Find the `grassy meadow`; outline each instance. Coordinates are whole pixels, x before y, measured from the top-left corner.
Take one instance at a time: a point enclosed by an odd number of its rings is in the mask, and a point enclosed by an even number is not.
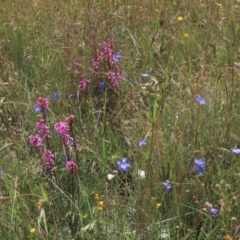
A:
[[[114,0],[110,1],[98,0],[2,0],[0,4],[0,213],[0,239],[45,240],[142,240],[169,239],[184,240],[220,239],[227,240],[240,239],[240,123],[240,1],[178,0]]]

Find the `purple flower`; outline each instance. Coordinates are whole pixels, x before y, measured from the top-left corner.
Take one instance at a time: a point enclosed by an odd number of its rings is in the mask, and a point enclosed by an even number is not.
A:
[[[98,85],[101,90],[105,89],[106,85],[106,83],[104,82],[99,82],[99,85]]]
[[[56,92],[55,91],[52,95],[52,99],[56,101],[59,99],[59,94]]]
[[[75,144],[79,141],[78,140],[72,137],[69,137],[69,145],[77,145]]]
[[[115,63],[119,62],[122,56],[123,55],[119,52],[118,52],[113,55],[113,59]]]
[[[66,117],[65,120],[69,126],[71,123],[72,123],[75,117],[74,115],[70,115]]]
[[[206,102],[205,98],[200,95],[196,95],[198,96],[195,98],[197,102],[201,105],[207,104],[206,103]]]
[[[64,135],[68,133],[69,127],[66,123],[63,122],[59,122],[54,125],[54,130],[61,135]]]
[[[34,147],[38,147],[42,146],[42,142],[41,137],[37,134],[33,135],[31,135],[29,136],[30,142],[30,144],[34,146]]]
[[[78,168],[77,164],[72,160],[69,160],[66,164],[66,169],[67,167],[68,171],[73,172],[77,170]]]
[[[1,167],[0,170],[0,174],[4,174],[4,171]]]
[[[232,153],[240,154],[238,153],[240,153],[240,149],[231,149]]]
[[[126,158],[121,159],[123,160],[118,160],[117,163],[119,172],[120,171],[127,172],[129,167],[131,167],[131,165],[127,160]]]
[[[37,100],[37,102],[35,108],[35,112],[46,112],[48,109],[48,99],[46,98],[39,97]]]
[[[90,81],[86,79],[82,79],[81,81],[80,79],[79,85],[80,86],[78,86],[81,91],[85,91],[87,88],[90,82]]]
[[[218,209],[214,208],[212,208],[208,213],[209,215],[213,217],[217,215],[216,214],[220,211]]]
[[[62,160],[65,164],[68,160],[68,158],[67,154],[63,154],[62,159]]]
[[[167,180],[161,184],[165,185],[164,186],[164,191],[170,191],[172,189],[172,185],[171,185],[169,180]]]
[[[51,169],[54,167],[54,156],[50,150],[48,150],[43,153],[43,154],[45,161],[46,166]]]
[[[191,167],[191,171],[193,171],[196,175],[200,175],[200,176],[204,175],[205,165],[205,161],[202,159],[196,159],[194,160],[195,166]]]
[[[70,99],[75,95],[73,94],[69,94],[68,97],[68,99]]]
[[[43,141],[48,141],[46,140],[50,139],[50,133],[49,128],[48,126],[44,124],[44,119],[39,119],[38,123],[37,121],[36,123],[36,127],[40,136],[41,136]]]
[[[141,76],[144,77],[149,77],[151,75],[147,73],[142,73]]]
[[[140,147],[147,145],[146,141],[143,139],[139,139],[138,144],[139,148]]]

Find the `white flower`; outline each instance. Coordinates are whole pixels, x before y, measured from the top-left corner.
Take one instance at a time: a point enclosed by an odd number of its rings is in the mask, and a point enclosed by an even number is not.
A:
[[[110,181],[116,176],[112,174],[107,174],[107,179]]]
[[[138,175],[141,179],[145,179],[146,176],[145,171],[141,170],[138,170]]]

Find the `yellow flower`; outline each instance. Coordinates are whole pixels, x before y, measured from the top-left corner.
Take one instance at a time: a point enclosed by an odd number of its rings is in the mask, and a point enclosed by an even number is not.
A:
[[[98,210],[101,211],[102,211],[104,206],[104,202],[102,201],[98,201]]]
[[[35,228],[31,228],[30,231],[30,233],[35,233],[36,229]]]
[[[151,199],[152,201],[156,200],[156,197],[152,197]]]
[[[222,7],[222,4],[220,3],[217,4],[218,7]]]
[[[157,203],[156,206],[157,209],[161,207],[161,203]]]
[[[233,238],[227,234],[224,238],[224,240],[233,240]]]
[[[188,38],[189,36],[188,32],[187,34],[186,32],[184,35],[185,38]]]
[[[83,214],[83,219],[86,219],[87,218],[87,214],[85,214],[84,216]]]
[[[182,21],[183,19],[184,18],[180,16],[176,19],[178,19],[178,21]]]

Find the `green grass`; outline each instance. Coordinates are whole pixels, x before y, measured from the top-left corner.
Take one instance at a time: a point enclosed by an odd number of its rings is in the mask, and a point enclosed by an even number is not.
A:
[[[75,1],[18,0],[0,2],[0,63],[0,146],[1,168],[5,171],[0,176],[0,239],[109,239],[113,240],[168,239],[236,239],[240,238],[239,223],[240,216],[239,203],[239,155],[231,153],[231,148],[240,148],[240,106],[239,102],[240,92],[239,78],[240,74],[240,26],[240,6],[237,1],[232,0],[219,2],[194,0],[190,1]],[[121,51],[122,57],[116,68],[124,71],[124,78],[114,91],[108,84],[106,92],[96,88],[99,81],[107,82],[108,64],[102,65],[98,76],[94,70],[91,61],[97,50],[101,50],[100,42],[115,38],[113,52]],[[79,142],[73,146],[65,146],[53,126],[71,114],[75,116],[71,132]],[[30,145],[29,136],[37,133],[35,126],[41,116],[46,117],[46,124],[50,127],[51,139],[41,147],[37,149]],[[33,112],[38,97],[46,97],[49,101],[49,111],[45,114]],[[206,168],[203,176],[194,176],[190,170],[196,159],[205,159]],[[43,165],[43,152],[49,148],[54,154],[55,165],[52,171]],[[78,164],[78,170],[72,173],[67,170],[62,158],[64,152]],[[127,173],[117,171],[117,160],[127,158],[132,165]],[[220,211],[213,218],[204,210],[207,201]],[[84,92],[79,91],[78,85],[81,78],[90,79],[90,87]],[[163,191],[163,182],[168,179],[173,186],[170,192]],[[206,105],[199,105],[195,98],[200,93],[206,100]],[[147,145],[140,148],[137,143],[140,138],[146,139]],[[52,92],[58,92],[60,96],[58,102],[51,99]],[[146,176],[143,180],[138,174],[139,170],[145,171]],[[107,180],[108,173],[116,176],[111,180]],[[141,73],[149,73],[150,77],[141,77]],[[69,94],[74,94],[73,99],[68,99]],[[75,65],[80,60],[81,66]]]

